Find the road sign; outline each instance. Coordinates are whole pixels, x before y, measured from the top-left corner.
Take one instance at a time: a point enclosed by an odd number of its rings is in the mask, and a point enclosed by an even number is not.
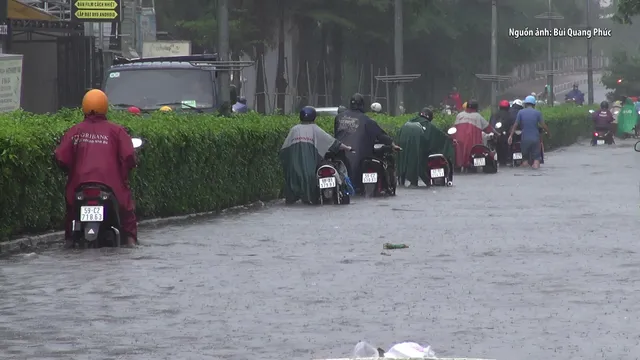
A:
[[[72,0],[72,21],[85,22],[118,22],[121,18],[121,0]]]

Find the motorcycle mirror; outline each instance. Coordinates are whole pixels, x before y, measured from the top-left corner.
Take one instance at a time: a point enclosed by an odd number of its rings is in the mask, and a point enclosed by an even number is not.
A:
[[[590,113],[594,113],[594,110],[590,109],[589,112]]]
[[[143,144],[143,143],[142,139],[138,138],[132,138],[132,143],[134,148],[140,148]]]
[[[640,141],[636,142],[635,147],[634,145],[634,149],[636,152],[640,152]]]
[[[520,130],[516,130],[515,133],[517,135],[521,135],[522,131]]]
[[[452,135],[456,133],[457,131],[458,130],[454,127],[450,127],[452,128],[448,129],[447,133],[450,135]]]
[[[502,127],[502,123],[501,122],[497,122],[495,126],[497,128],[495,129],[500,129]]]

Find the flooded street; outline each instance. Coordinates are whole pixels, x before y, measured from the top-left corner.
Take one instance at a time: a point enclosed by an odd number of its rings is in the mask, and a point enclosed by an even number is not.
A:
[[[350,206],[315,207],[274,205],[256,213],[233,215],[188,226],[161,228],[141,233],[147,245],[135,250],[71,252],[56,250],[29,256],[19,255],[0,261],[0,359],[307,359],[349,356],[355,344],[363,339],[385,348],[396,342],[407,340],[433,344],[436,354],[506,359],[636,359],[640,351],[638,290],[640,274],[637,235],[632,232],[638,221],[638,172],[640,153],[634,153],[630,140],[611,147],[591,147],[585,142],[547,155],[547,165],[541,170],[502,169],[498,174],[458,176],[454,188],[401,190],[396,198],[354,201]],[[380,255],[385,242],[409,244],[410,249],[390,251],[390,256]]]

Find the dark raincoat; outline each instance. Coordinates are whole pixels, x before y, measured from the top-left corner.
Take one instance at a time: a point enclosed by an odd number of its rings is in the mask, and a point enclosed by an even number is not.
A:
[[[419,177],[423,182],[428,183],[427,170],[428,156],[435,154],[443,154],[453,165],[455,162],[455,152],[451,138],[427,120],[421,117],[416,117],[403,125],[398,132],[398,145],[404,150],[398,154],[397,175],[402,180],[408,180],[413,184],[417,184]]]
[[[319,191],[317,183],[316,170],[322,162],[327,152],[337,153],[341,143],[327,133],[314,123],[306,123],[294,126],[290,131],[280,151],[279,155],[283,169],[284,174],[285,186],[284,190],[287,201],[296,201],[300,199],[304,202],[309,203],[314,203],[319,197]]]
[[[75,192],[81,184],[98,183],[106,185],[111,189],[119,204],[122,229],[130,236],[137,238],[137,224],[135,214],[135,206],[129,185],[129,173],[136,165],[135,152],[131,138],[124,128],[117,124],[109,122],[105,116],[99,115],[91,115],[85,117],[84,121],[71,127],[63,136],[60,143],[55,152],[56,161],[68,174],[65,195],[67,206],[67,213],[66,234],[68,239],[71,231],[71,223],[75,216],[75,211],[73,207]]]

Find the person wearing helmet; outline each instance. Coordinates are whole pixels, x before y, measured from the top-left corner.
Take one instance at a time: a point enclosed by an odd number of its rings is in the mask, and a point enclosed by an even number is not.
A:
[[[450,106],[451,109],[454,109],[459,112],[463,110],[462,101],[461,96],[456,87],[453,87],[451,91],[447,96],[443,102],[445,106]]]
[[[508,100],[501,100],[499,103],[499,108],[497,113],[491,116],[490,123],[501,134],[497,139],[496,146],[496,150],[498,157],[499,165],[506,165],[511,155],[509,149],[509,145],[507,142],[507,138],[506,134],[508,134],[513,124],[513,121],[510,112],[510,105]],[[499,123],[499,128],[495,125]]]
[[[235,113],[246,113],[250,110],[249,109],[247,105],[247,101],[246,98],[242,97],[238,97],[236,102],[232,107],[232,111]]]
[[[471,168],[470,157],[472,147],[484,143],[483,138],[483,132],[488,133],[492,133],[498,134],[487,120],[483,118],[479,111],[479,105],[477,100],[472,99],[467,102],[467,110],[458,114],[454,123],[456,130],[454,137],[456,143],[455,168]]]
[[[630,97],[623,97],[622,106],[617,116],[617,132],[619,137],[625,138],[634,133],[635,128],[638,123],[638,114],[635,109],[635,105]]]
[[[164,113],[169,113],[173,111],[173,110],[170,106],[166,106],[166,105],[161,107],[157,110]]]
[[[130,171],[136,166],[135,151],[133,147],[132,140],[125,128],[109,121],[106,116],[108,109],[108,99],[105,93],[100,90],[94,89],[87,92],[82,101],[82,109],[84,113],[84,120],[70,128],[63,136],[59,145],[55,151],[55,159],[59,166],[67,173],[69,178],[66,187],[66,200],[67,208],[65,230],[66,246],[72,246],[72,223],[78,210],[74,208],[75,193],[79,186],[88,183],[100,183],[109,187],[113,192],[120,207],[120,218],[122,229],[127,240],[128,245],[133,246],[137,243],[137,224],[134,205],[128,179]]]
[[[404,185],[407,179],[412,187],[417,187],[419,178],[426,184],[430,184],[429,177],[427,173],[429,155],[436,154],[443,154],[452,165],[455,160],[455,156],[453,143],[450,137],[432,124],[433,116],[433,111],[429,108],[425,106],[417,116],[406,123],[399,129],[398,136],[398,144],[404,150],[398,156],[397,176],[400,184]],[[453,178],[453,169],[450,167],[450,171],[447,175],[447,180],[452,182]]]
[[[317,203],[320,195],[317,183],[316,170],[323,162],[324,157],[328,152],[335,153],[341,150],[351,151],[351,146],[346,146],[315,124],[317,114],[316,109],[310,106],[302,107],[299,115],[300,123],[291,128],[279,154],[285,177],[285,187],[284,191],[287,204],[292,204],[300,200],[309,204]],[[341,173],[346,173],[347,169],[342,169]]]
[[[550,135],[549,129],[544,121],[541,112],[535,109],[536,99],[532,96],[527,96],[524,101],[525,108],[518,112],[515,125],[512,128],[508,140],[510,146],[513,141],[513,136],[517,128],[521,128],[521,148],[523,156],[523,160],[521,166],[528,167],[531,162],[533,169],[539,168],[542,160],[542,150],[540,128],[543,128]]]
[[[141,109],[135,106],[131,106],[127,109],[130,114],[137,115],[141,115]]]
[[[350,98],[350,109],[336,116],[334,122],[334,132],[335,136],[339,141],[353,145],[359,150],[355,153],[346,153],[347,164],[350,177],[357,191],[361,189],[362,179],[361,163],[364,159],[372,157],[375,143],[380,143],[391,146],[396,150],[400,149],[378,124],[364,113],[365,109],[364,98],[361,94],[357,93]]]
[[[381,114],[382,110],[382,105],[380,103],[374,102],[376,103],[371,104],[371,109],[373,113]]]
[[[569,101],[571,99],[578,105],[583,105],[584,103],[584,93],[579,90],[577,82],[575,85],[574,83],[572,90],[568,92],[565,96],[565,101]]]
[[[593,112],[592,117],[594,124],[594,130],[597,132],[607,132],[611,130],[611,125],[614,121],[613,115],[609,109],[609,104],[606,100],[600,103],[600,110]],[[592,139],[592,145],[596,145],[595,144],[596,139]]]

